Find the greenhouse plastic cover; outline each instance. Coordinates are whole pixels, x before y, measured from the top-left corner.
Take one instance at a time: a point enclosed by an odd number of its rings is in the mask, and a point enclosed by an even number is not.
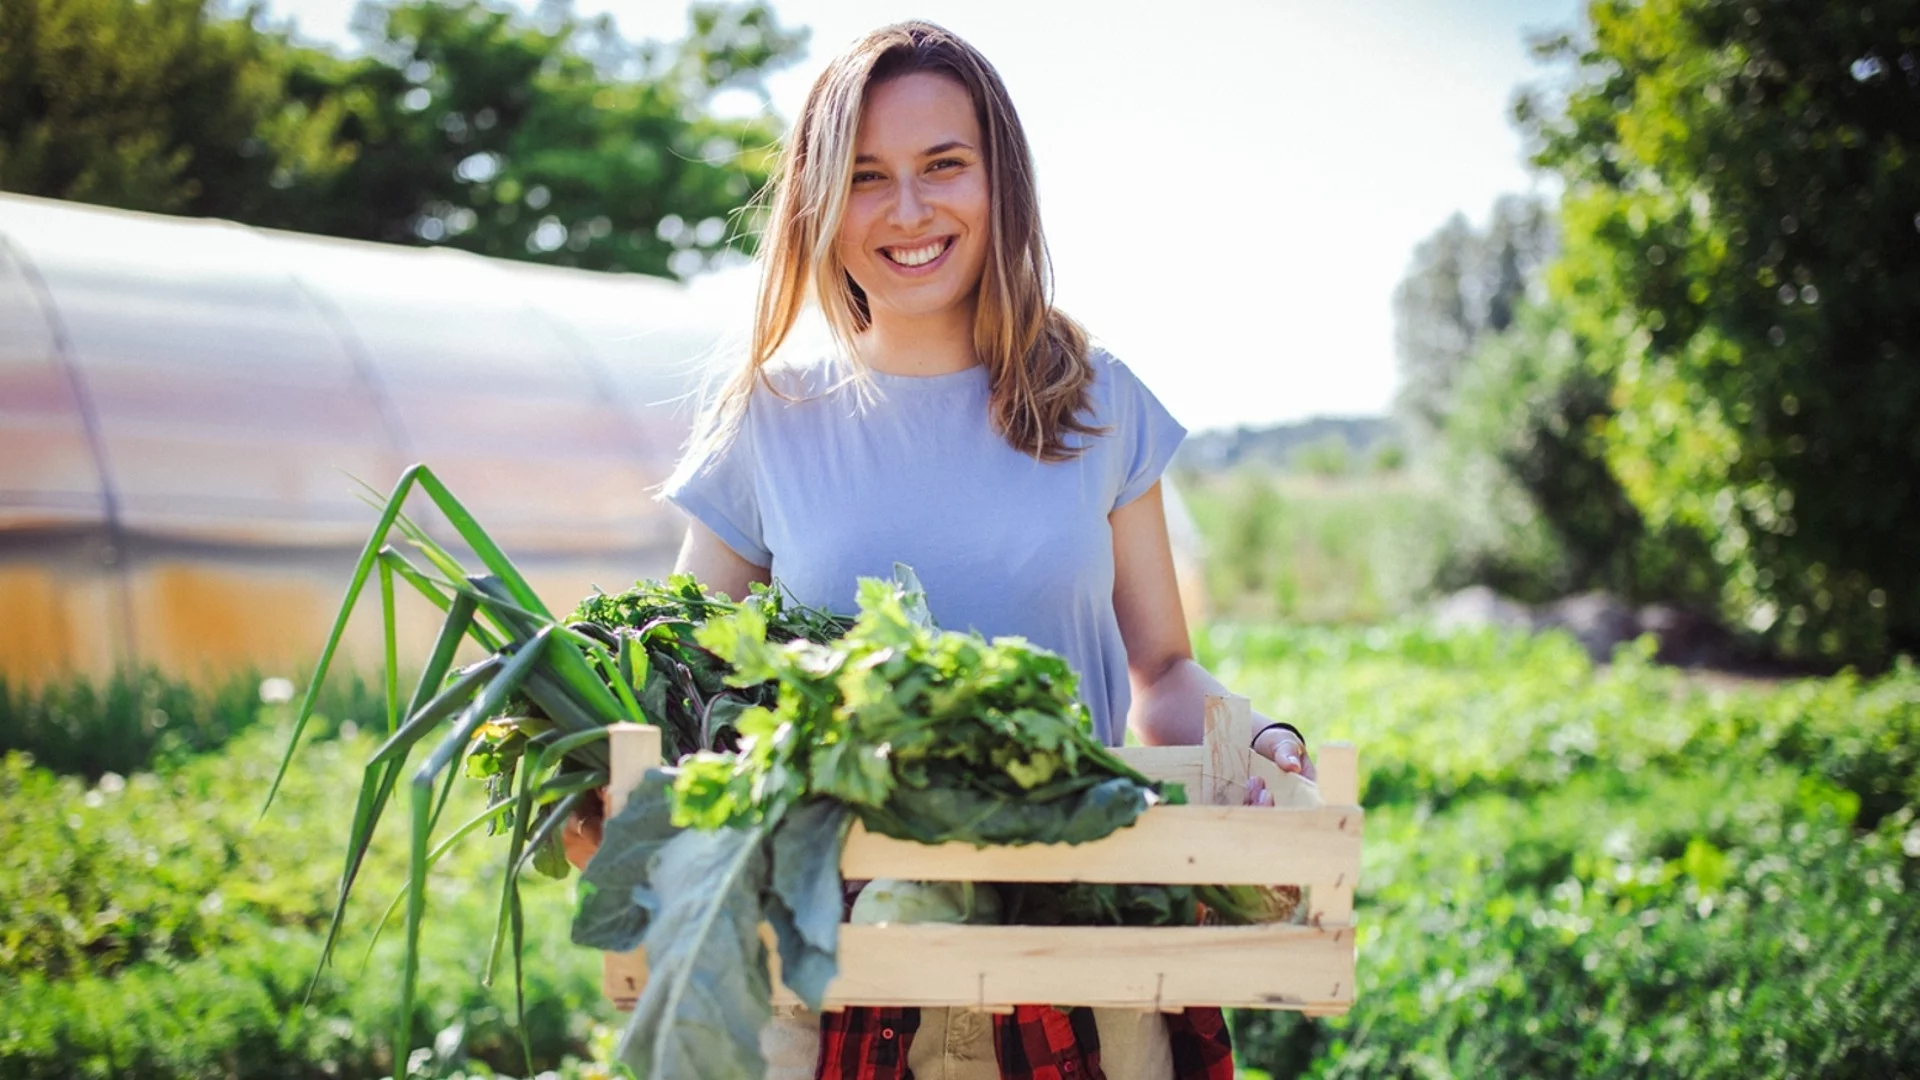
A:
[[[751,282],[738,272],[690,288],[655,278],[554,269],[439,250],[324,239],[212,221],[123,212],[15,196],[0,196],[0,534],[103,525],[117,532],[220,543],[331,547],[363,538],[371,520],[362,484],[385,492],[410,462],[427,463],[509,549],[555,552],[636,549],[671,541],[679,520],[652,498],[685,436],[702,361],[727,328],[747,325]]]

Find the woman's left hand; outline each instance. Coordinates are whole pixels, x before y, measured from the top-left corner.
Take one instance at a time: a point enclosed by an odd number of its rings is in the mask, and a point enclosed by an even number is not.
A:
[[[1254,743],[1255,752],[1273,761],[1281,771],[1298,774],[1308,780],[1317,780],[1317,772],[1302,739],[1283,728],[1274,728],[1263,733]],[[1246,805],[1273,806],[1273,796],[1262,779],[1257,777],[1249,780]]]

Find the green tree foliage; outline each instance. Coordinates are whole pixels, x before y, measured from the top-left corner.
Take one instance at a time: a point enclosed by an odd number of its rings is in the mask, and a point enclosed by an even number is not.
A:
[[[1565,313],[1545,295],[1544,274],[1557,247],[1556,227],[1548,205],[1537,199],[1506,195],[1495,203],[1484,230],[1457,214],[1417,247],[1412,266],[1395,294],[1400,381],[1399,419],[1444,471],[1461,519],[1433,584],[1445,588],[1480,582],[1533,603],[1596,587],[1633,599],[1697,599],[1702,589],[1687,557],[1701,546],[1666,530],[1654,536],[1607,466],[1600,432],[1612,415],[1609,380],[1585,364],[1586,345],[1567,329]]]
[[[747,119],[716,116],[711,99],[723,89],[765,94],[762,76],[798,55],[805,34],[781,28],[765,2],[694,4],[686,39],[672,46],[622,41],[607,18],[583,21],[553,2],[531,15],[473,0],[363,4],[354,22],[365,53],[352,59],[293,45],[278,31],[256,29],[258,14],[222,19],[193,0],[27,0],[0,17],[0,182],[10,190],[138,208],[232,218],[253,224],[379,241],[453,246],[486,254],[598,269],[686,275],[729,249],[749,246],[749,231],[731,217],[767,179],[777,127],[767,110]]]
[[[1413,263],[1395,293],[1396,349],[1402,378],[1397,410],[1419,435],[1430,435],[1452,410],[1453,388],[1482,337],[1507,330],[1529,291],[1538,291],[1541,270],[1556,244],[1550,209],[1538,199],[1505,195],[1495,202],[1486,231],[1476,230],[1463,215],[1455,214],[1438,231],[1415,248]]]
[[[328,137],[332,117],[287,98],[283,78],[284,42],[255,32],[245,20],[211,16],[200,0],[10,0],[0,7],[0,189],[142,210],[199,214],[217,212],[232,192],[266,190],[276,168],[323,173],[341,162]]]
[[[1506,593],[1535,603],[1580,590],[1602,589],[1631,600],[1668,600],[1711,608],[1715,591],[1711,559],[1698,535],[1672,526],[1651,527],[1625,492],[1606,460],[1604,433],[1614,414],[1610,381],[1586,362],[1590,347],[1567,327],[1568,319],[1558,303],[1521,303],[1508,330],[1483,337],[1456,382],[1445,424],[1446,465],[1464,501],[1461,542],[1440,574],[1443,585],[1485,582]]]
[[[1920,648],[1920,563],[1913,558],[1920,517],[1920,238],[1920,1],[1875,0],[1838,6],[1789,0],[1608,0],[1592,4],[1584,40],[1561,39],[1544,50],[1572,64],[1573,84],[1559,107],[1523,100],[1518,115],[1539,142],[1538,161],[1564,177],[1564,253],[1551,278],[1570,330],[1593,347],[1588,360],[1608,385],[1612,413],[1599,428],[1606,461],[1633,505],[1653,526],[1689,530],[1709,551],[1723,611],[1788,651],[1873,660],[1890,648]]]

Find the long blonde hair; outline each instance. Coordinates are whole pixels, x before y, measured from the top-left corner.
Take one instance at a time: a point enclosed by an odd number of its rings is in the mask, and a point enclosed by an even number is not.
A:
[[[1051,268],[1041,227],[1030,147],[1004,84],[987,59],[958,36],[927,22],[907,21],[880,28],[864,36],[829,64],[812,86],[769,188],[772,194],[758,252],[762,270],[748,358],[716,397],[691,458],[734,437],[756,383],[766,383],[765,370],[802,313],[809,286],[841,348],[853,356],[853,341],[871,322],[867,299],[838,257],[836,241],[848,198],[860,114],[870,86],[921,71],[952,78],[969,91],[983,135],[991,201],[991,225],[973,329],[974,349],[989,372],[991,422],[1012,447],[1049,463],[1073,459],[1085,447],[1068,444],[1068,434],[1093,435],[1105,431],[1080,418],[1090,407],[1088,389],[1093,377],[1085,331],[1052,304]]]

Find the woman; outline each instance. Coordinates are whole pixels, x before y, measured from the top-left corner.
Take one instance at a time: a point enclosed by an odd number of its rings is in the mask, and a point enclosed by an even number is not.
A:
[[[1117,746],[1128,723],[1146,745],[1200,743],[1205,695],[1225,690],[1194,661],[1177,589],[1158,477],[1185,432],[1122,363],[1089,346],[1081,328],[1053,306],[1029,148],[1001,78],[975,49],[938,27],[912,21],[873,31],[831,62],[813,86],[790,140],[762,241],[763,275],[748,363],[723,389],[665,495],[692,517],[677,566],[730,596],[775,577],[805,604],[849,610],[858,576],[886,576],[897,561],[914,567],[942,627],[1024,636],[1073,662],[1098,736]],[[998,1020],[961,1010],[862,1010],[777,1020],[766,1041],[774,1075],[965,1080],[1006,1076],[1231,1077],[1231,1063],[1218,1010],[1193,1010],[1170,1021],[1139,1012],[1030,1007]],[[841,354],[799,363],[774,359],[810,294],[833,329]],[[1314,775],[1302,738],[1290,726],[1257,721],[1255,747],[1285,770]],[[1271,802],[1256,780],[1247,801]]]

